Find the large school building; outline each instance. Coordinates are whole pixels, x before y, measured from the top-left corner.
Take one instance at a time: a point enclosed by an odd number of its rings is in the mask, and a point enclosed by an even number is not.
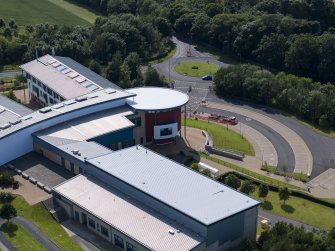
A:
[[[256,234],[258,202],[232,189],[164,157],[146,148],[150,144],[160,145],[173,143],[180,134],[181,124],[181,111],[188,101],[188,96],[178,91],[165,88],[144,87],[125,90],[108,87],[76,94],[70,98],[54,99],[49,106],[33,112],[5,98],[0,99],[0,166],[28,153],[34,151],[58,164],[59,168],[63,168],[78,175],[52,188],[55,203],[63,208],[67,215],[118,247],[122,250],[130,251],[141,250],[199,250],[208,251],[233,249],[239,246],[245,238],[255,239]],[[37,79],[45,84],[51,82],[56,86],[58,73],[48,75],[53,80],[32,74],[33,72],[56,71],[66,74],[56,67],[55,58],[49,56],[47,61],[42,58],[35,60],[31,70],[28,62],[23,68],[31,86],[34,87]],[[70,84],[67,82],[59,82],[60,86]],[[93,79],[82,75],[85,79]]]

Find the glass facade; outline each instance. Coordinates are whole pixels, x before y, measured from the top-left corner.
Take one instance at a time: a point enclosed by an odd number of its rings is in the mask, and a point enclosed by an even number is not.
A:
[[[123,249],[124,249],[124,242],[122,238],[115,234],[114,235],[114,239],[115,245]]]

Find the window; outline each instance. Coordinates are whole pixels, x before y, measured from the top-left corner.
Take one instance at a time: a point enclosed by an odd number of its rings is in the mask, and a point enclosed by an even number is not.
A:
[[[123,249],[124,249],[124,242],[122,238],[115,234],[114,235],[114,239],[115,245]]]
[[[37,80],[37,84],[40,88],[42,86],[41,82]]]
[[[53,96],[53,91],[49,88],[47,88],[47,91],[49,95]]]
[[[93,228],[95,229],[95,221],[90,218],[88,218],[88,225]]]
[[[141,117],[138,117],[130,119],[131,122],[134,123],[135,127],[140,127],[141,125]]]
[[[126,243],[126,251],[136,251],[137,250],[136,246],[133,245],[127,242]]]
[[[47,91],[47,87],[44,85],[42,85],[44,91]]]
[[[36,79],[33,77],[32,76],[32,81],[36,83]]]
[[[79,222],[79,212],[75,211],[75,220]]]
[[[101,232],[104,236],[109,237],[109,233],[108,229],[103,226],[101,226]]]
[[[172,127],[168,128],[165,128],[160,130],[160,136],[165,136],[172,135],[172,131],[173,133]]]

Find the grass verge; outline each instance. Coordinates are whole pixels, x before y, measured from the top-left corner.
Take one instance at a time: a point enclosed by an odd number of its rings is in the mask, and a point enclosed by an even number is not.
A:
[[[271,212],[278,215],[311,225],[320,228],[329,230],[334,227],[335,217],[335,210],[329,207],[324,206],[295,196],[290,196],[289,200],[284,204],[279,200],[278,193],[270,190],[265,202],[260,206],[263,209]],[[261,200],[258,196],[258,191],[255,191],[251,196],[259,200]]]
[[[179,64],[175,65],[174,70],[180,74],[189,76],[194,77],[200,77],[208,74],[212,75],[218,71],[219,67],[219,66],[215,64],[201,61],[184,61],[186,62],[177,63]]]
[[[265,165],[264,164],[261,168],[261,170],[275,174],[280,176],[292,178],[296,180],[299,180],[303,182],[307,182],[309,179],[308,175],[301,173],[296,173],[286,172],[278,171],[276,167]]]
[[[173,56],[176,52],[176,46],[174,46],[168,53],[166,56],[153,60],[149,61],[148,64],[153,65],[160,63],[167,60]]]
[[[208,155],[203,153],[199,153],[201,157],[205,158],[212,161],[225,166],[234,170],[240,173],[244,174],[248,176],[256,179],[264,183],[265,183],[279,187],[285,187],[285,186],[291,189],[300,190],[304,190],[303,188],[293,185],[289,184],[285,182],[274,179],[260,174],[249,170],[231,163]]]
[[[12,222],[7,222],[3,224],[2,223],[1,229],[6,239],[7,239],[20,251],[46,251],[46,249],[21,226]]]
[[[30,220],[51,240],[55,243],[62,249],[66,251],[77,251],[82,250],[79,245],[72,240],[60,225],[54,220],[50,214],[41,203],[31,206],[21,197],[19,196],[13,200],[12,204],[17,210],[18,215],[19,215]]]
[[[197,128],[202,130],[206,130],[211,136],[213,140],[214,148],[220,148],[229,149],[245,153],[247,155],[251,156],[255,156],[255,152],[250,142],[241,135],[236,132],[229,129],[224,126],[214,123],[206,121],[198,120],[187,118],[186,122],[188,127]],[[184,125],[184,120],[182,120],[182,124]]]
[[[12,17],[19,26],[28,25],[33,25],[41,23],[46,23],[71,26],[74,25],[90,25],[90,23],[67,10],[47,0],[7,0],[0,0],[0,15],[7,23]]]

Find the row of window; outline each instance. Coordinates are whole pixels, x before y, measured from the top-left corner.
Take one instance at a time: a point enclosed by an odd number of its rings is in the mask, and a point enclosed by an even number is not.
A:
[[[44,92],[48,93],[51,97],[48,97],[53,101],[51,102],[49,101],[51,104],[58,103],[51,98],[52,96],[55,99],[62,101],[64,101],[64,99],[59,95],[51,89],[42,83],[32,76],[30,74],[26,73],[27,77],[27,79],[29,79],[39,87],[43,89],[44,91]],[[36,88],[33,83],[33,85],[33,89]],[[35,91],[36,93],[38,92],[36,91]],[[48,101],[47,98],[46,101]]]
[[[109,238],[109,230],[105,227],[99,224],[100,223],[95,223],[95,221],[89,217],[88,218],[88,226],[96,230],[106,237]],[[124,249],[125,242],[124,242],[123,238],[122,238],[116,234],[114,234],[114,241],[115,245],[123,249]],[[126,251],[135,251],[137,250],[136,246],[126,241]],[[76,210],[75,213],[75,219],[79,221],[79,214]]]

